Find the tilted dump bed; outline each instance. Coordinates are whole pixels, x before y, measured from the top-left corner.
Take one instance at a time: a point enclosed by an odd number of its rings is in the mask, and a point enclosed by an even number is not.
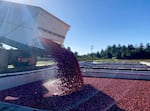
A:
[[[11,46],[18,48],[20,48],[24,46],[34,47],[37,48],[44,49],[44,48],[41,43],[39,38],[42,37],[47,38],[54,41],[55,42],[60,44],[61,45],[63,44],[66,34],[69,29],[69,25],[68,25],[62,21],[46,11],[39,7],[32,6],[28,5],[13,3],[12,2],[0,1],[0,42],[3,42]],[[26,47],[22,48],[23,49]]]

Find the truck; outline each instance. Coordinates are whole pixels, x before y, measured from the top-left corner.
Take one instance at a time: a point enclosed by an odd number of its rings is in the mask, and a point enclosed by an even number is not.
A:
[[[40,40],[40,37],[44,38],[49,39],[62,46],[63,47],[64,40],[68,31],[70,26],[58,18],[42,8],[41,7],[23,4],[5,1],[0,1],[0,69],[2,69],[6,70],[8,66],[8,65],[12,65],[16,67],[25,66],[35,66],[37,61],[37,56],[38,56],[42,57],[47,55],[47,54]],[[8,49],[7,46],[8,46],[12,47]],[[3,47],[4,44],[7,47]]]

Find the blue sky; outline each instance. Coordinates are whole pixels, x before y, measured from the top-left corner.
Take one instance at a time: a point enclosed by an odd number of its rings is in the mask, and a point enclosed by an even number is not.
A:
[[[54,15],[61,19],[67,23],[71,26],[64,43],[65,47],[71,47],[72,51],[76,51],[80,54],[90,53],[92,44],[94,47],[93,51],[100,51],[101,49],[105,49],[108,45],[119,44],[123,45],[132,44],[134,45],[142,43],[147,44],[145,43],[150,43],[150,0],[15,0],[21,2],[25,2],[28,4],[32,4],[40,6],[47,10]]]

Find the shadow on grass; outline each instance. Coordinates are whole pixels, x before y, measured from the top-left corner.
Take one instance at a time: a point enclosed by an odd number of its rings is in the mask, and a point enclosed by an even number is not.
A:
[[[15,104],[32,107],[34,108],[45,109],[49,111],[124,111],[124,110],[119,108],[116,104],[115,100],[109,96],[91,86],[92,85],[84,85],[84,86],[81,91],[76,92],[69,95],[63,96],[53,96],[46,98],[43,97],[43,94],[47,93],[47,90],[42,86],[42,82],[38,81],[39,82],[32,83],[32,85],[29,84],[10,89],[4,91],[0,91],[0,101],[3,101]],[[7,96],[17,97],[20,99],[16,100],[5,100],[6,95]]]

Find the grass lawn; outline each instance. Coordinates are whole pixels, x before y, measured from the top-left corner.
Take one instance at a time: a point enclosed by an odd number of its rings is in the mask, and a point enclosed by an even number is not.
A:
[[[51,65],[55,63],[52,61],[37,61],[36,67],[37,66],[46,66],[44,65],[48,66],[46,65]]]
[[[97,59],[99,60],[94,60],[94,62],[130,62],[134,63],[145,62],[150,62],[150,59],[130,59],[132,60],[126,59]]]

